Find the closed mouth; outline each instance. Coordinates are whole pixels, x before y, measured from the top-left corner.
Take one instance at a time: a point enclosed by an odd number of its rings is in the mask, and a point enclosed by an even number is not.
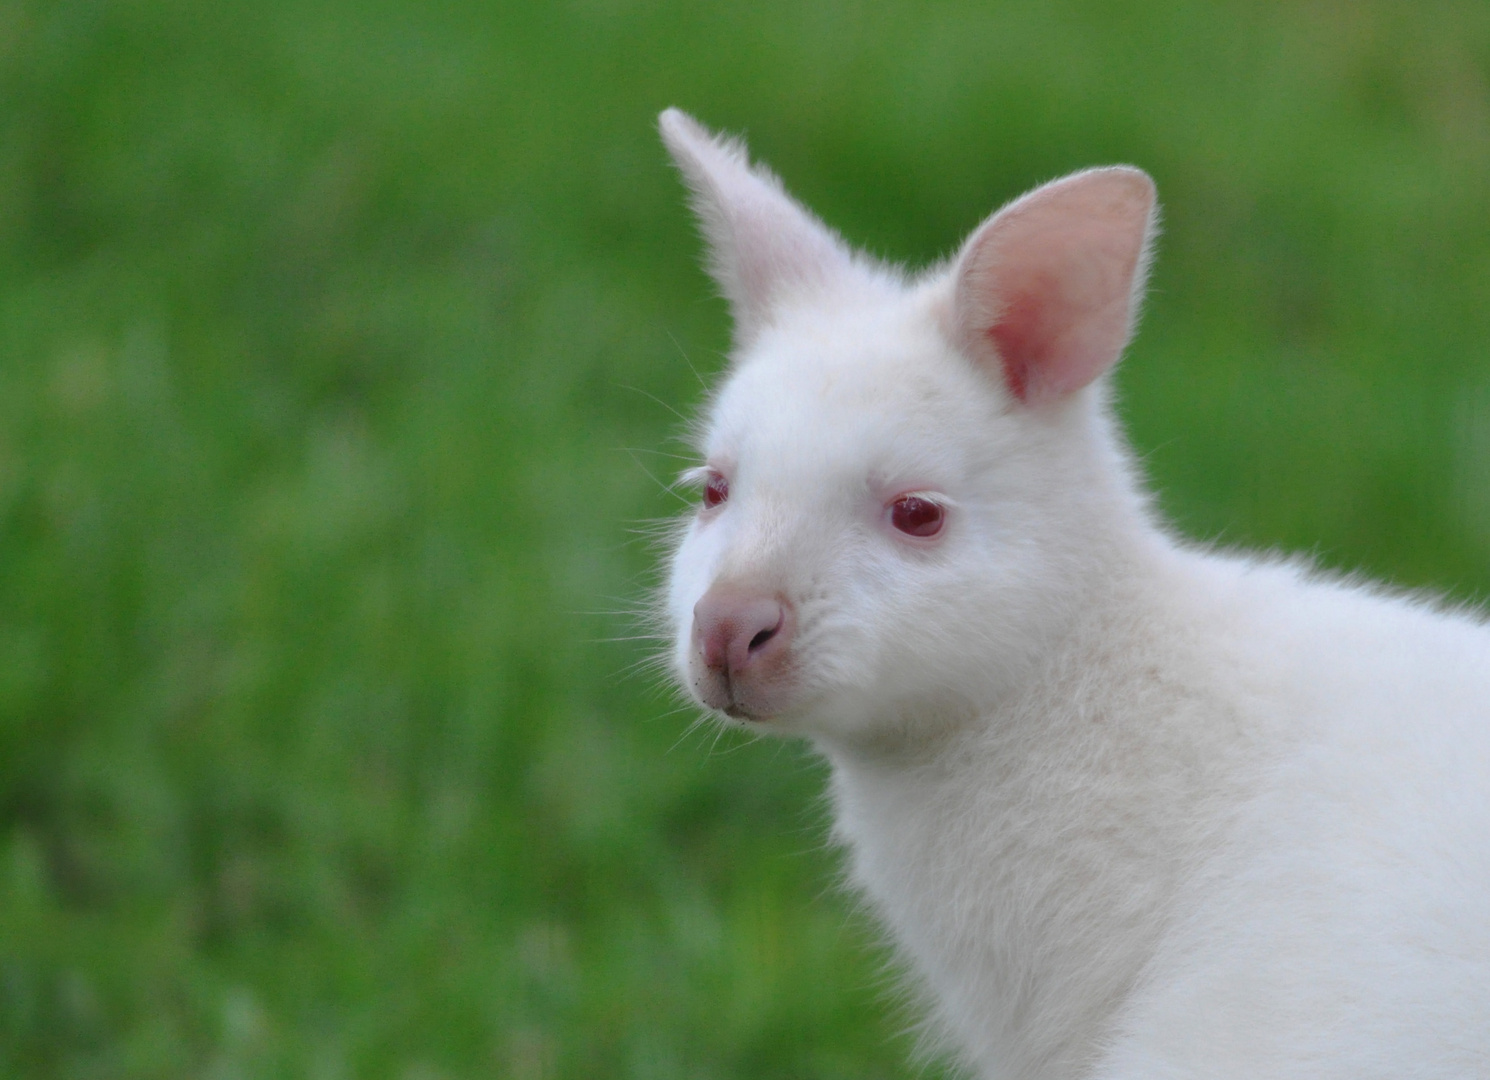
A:
[[[728,703],[718,709],[725,714],[733,719],[751,722],[759,721],[760,717],[745,709],[736,699],[736,688],[727,671],[723,676],[725,687],[725,692]]]

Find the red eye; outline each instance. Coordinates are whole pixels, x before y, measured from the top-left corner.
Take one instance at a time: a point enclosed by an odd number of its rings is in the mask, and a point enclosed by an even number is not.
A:
[[[943,528],[945,513],[943,507],[931,500],[912,495],[896,499],[891,507],[891,521],[896,529],[908,535],[925,538],[935,535]]]
[[[705,509],[711,509],[718,506],[727,500],[729,491],[728,480],[718,472],[710,471],[702,496],[702,502]]]

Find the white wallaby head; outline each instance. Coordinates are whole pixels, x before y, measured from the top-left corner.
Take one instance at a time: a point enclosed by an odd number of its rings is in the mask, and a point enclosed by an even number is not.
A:
[[[912,731],[929,717],[958,717],[989,703],[1028,664],[1111,552],[1143,513],[1108,418],[1101,376],[1115,363],[1132,333],[1155,221],[1154,186],[1144,173],[1125,167],[1091,170],[1047,184],[1009,205],[978,228],[953,262],[914,279],[858,255],[788,196],[772,173],[751,164],[741,143],[716,137],[679,111],[661,115],[663,138],[691,187],[711,253],[711,270],[733,307],[738,332],[731,368],[702,429],[701,508],[683,527],[666,596],[678,676],[700,703],[759,728],[844,738]]]

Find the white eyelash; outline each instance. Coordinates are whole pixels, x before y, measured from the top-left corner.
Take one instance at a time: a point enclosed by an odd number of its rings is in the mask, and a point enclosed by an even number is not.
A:
[[[955,500],[941,492],[930,490],[912,490],[897,494],[890,501],[891,503],[907,498],[917,498],[934,503],[946,509],[955,509],[959,507],[959,503]]]

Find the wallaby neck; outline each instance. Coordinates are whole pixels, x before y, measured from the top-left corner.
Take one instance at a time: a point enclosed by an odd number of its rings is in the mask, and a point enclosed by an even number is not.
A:
[[[941,728],[933,738],[896,747],[819,743],[832,765],[837,835],[850,849],[852,873],[940,1001],[940,1017],[990,1076],[1067,1076],[1095,1051],[1114,1010],[1135,982],[1172,910],[1178,887],[1218,824],[1210,810],[1217,793],[1238,782],[1236,725],[1226,702],[1216,700],[1205,674],[1213,659],[1195,653],[1196,636],[1184,602],[1167,609],[1163,597],[1190,595],[1204,584],[1186,580],[1187,559],[1154,536],[1155,552],[1108,550],[1109,563],[1062,634],[1051,641],[1025,684],[987,711]]]

